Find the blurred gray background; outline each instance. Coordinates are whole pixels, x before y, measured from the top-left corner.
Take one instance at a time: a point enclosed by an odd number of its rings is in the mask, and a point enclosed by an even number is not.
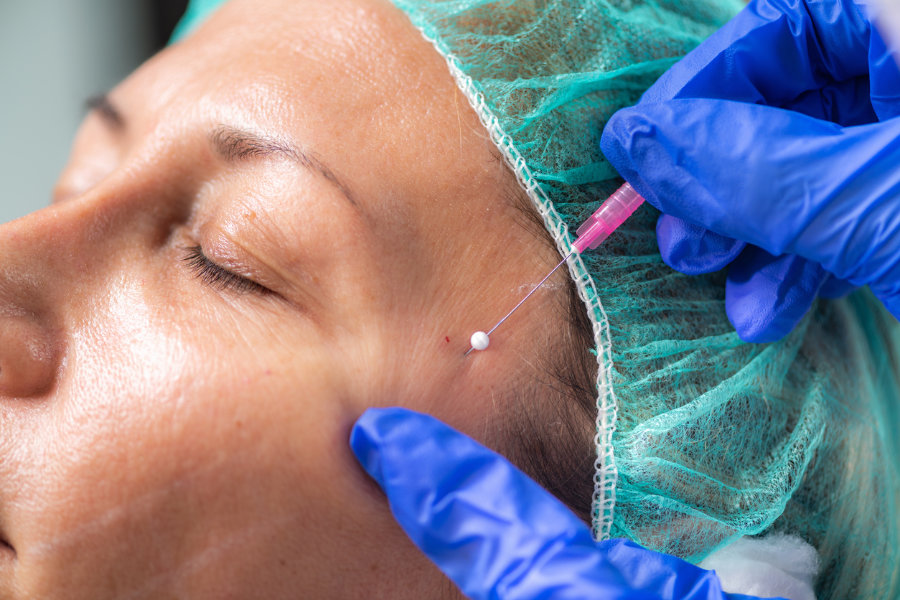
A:
[[[186,4],[186,0],[0,0],[0,183],[0,223],[14,219],[47,205],[56,177],[65,163],[76,130],[85,113],[85,100],[112,88],[164,44]]]

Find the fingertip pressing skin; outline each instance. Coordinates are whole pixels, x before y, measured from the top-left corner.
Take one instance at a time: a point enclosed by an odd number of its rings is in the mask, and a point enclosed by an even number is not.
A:
[[[471,599],[548,597],[574,599],[643,595],[674,600],[725,600],[716,573],[704,570],[679,559],[649,551],[628,540],[611,540],[595,543],[586,525],[550,494],[500,456],[430,416],[405,409],[368,409],[355,424],[350,442],[356,456],[386,494],[395,516],[410,537]]]

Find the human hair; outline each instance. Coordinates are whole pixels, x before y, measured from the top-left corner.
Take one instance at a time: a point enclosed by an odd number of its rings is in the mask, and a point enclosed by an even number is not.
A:
[[[564,290],[557,292],[556,317],[566,325],[538,354],[537,361],[529,367],[532,381],[510,393],[506,399],[506,413],[499,443],[501,451],[518,467],[560,500],[590,527],[592,519],[592,504],[596,451],[595,444],[597,360],[593,350],[594,342],[592,327],[585,307],[571,278],[565,277]],[[552,238],[527,195],[517,184],[510,182],[505,199],[518,211],[520,225],[541,239],[551,248],[555,248]]]

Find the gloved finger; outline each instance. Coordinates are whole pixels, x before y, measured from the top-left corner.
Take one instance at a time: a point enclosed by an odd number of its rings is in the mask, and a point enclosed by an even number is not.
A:
[[[829,299],[837,299],[845,296],[856,289],[857,287],[850,283],[835,277],[830,274],[819,290],[819,297]]]
[[[691,275],[713,272],[725,268],[741,254],[747,244],[717,234],[673,216],[661,214],[657,223],[657,234],[659,247],[664,262],[678,271]],[[817,296],[828,299],[836,299],[844,296],[858,287],[829,274],[819,289]]]
[[[900,188],[900,119],[847,128],[776,108],[709,99],[687,99],[623,109],[614,115],[601,140],[602,149],[613,166],[653,205],[662,211],[723,235],[759,246],[772,254],[796,254],[819,263],[829,272],[856,285],[900,282],[900,211],[897,207]]]
[[[384,489],[396,519],[417,546],[472,599],[528,597],[495,595],[494,590],[509,590],[526,585],[529,580],[539,576],[549,590],[555,586],[568,587],[578,578],[599,568],[595,546],[588,528],[557,500],[501,457],[433,418],[402,409],[369,409],[358,421],[351,435],[351,446],[365,469]]]
[[[674,269],[687,274],[693,275],[721,270],[735,259],[745,247],[745,243],[723,236],[704,228],[687,222],[671,215],[661,214],[658,219],[656,229],[658,245],[664,262]]]
[[[741,339],[748,342],[761,343],[776,341],[789,333],[800,321],[809,310],[820,288],[830,276],[819,265],[795,255],[774,256],[757,247],[750,246],[730,266],[726,283],[726,310],[728,317]]]
[[[726,598],[715,575],[679,559],[646,550],[630,542],[611,541],[596,545],[586,525],[551,495],[500,456],[434,418],[403,409],[368,409],[358,420],[351,434],[351,446],[361,464],[384,490],[396,519],[412,540],[469,598],[499,600],[612,598],[623,600],[651,597],[663,600],[720,600]]]
[[[803,0],[758,0],[750,2],[739,14],[673,67],[645,93],[642,102],[654,103],[677,98],[718,98],[783,107],[805,92],[820,89],[830,84],[867,75],[870,23],[853,0],[822,2]]]

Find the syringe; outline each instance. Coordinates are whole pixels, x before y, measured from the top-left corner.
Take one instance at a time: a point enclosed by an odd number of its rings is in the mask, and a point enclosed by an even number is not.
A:
[[[465,356],[475,350],[483,350],[488,347],[490,340],[489,336],[504,322],[560,268],[573,254],[595,249],[634,213],[634,212],[645,200],[626,182],[614,192],[576,231],[577,238],[572,245],[573,250],[560,261],[511,311],[486,332],[480,331],[473,333],[470,339],[470,347]]]

